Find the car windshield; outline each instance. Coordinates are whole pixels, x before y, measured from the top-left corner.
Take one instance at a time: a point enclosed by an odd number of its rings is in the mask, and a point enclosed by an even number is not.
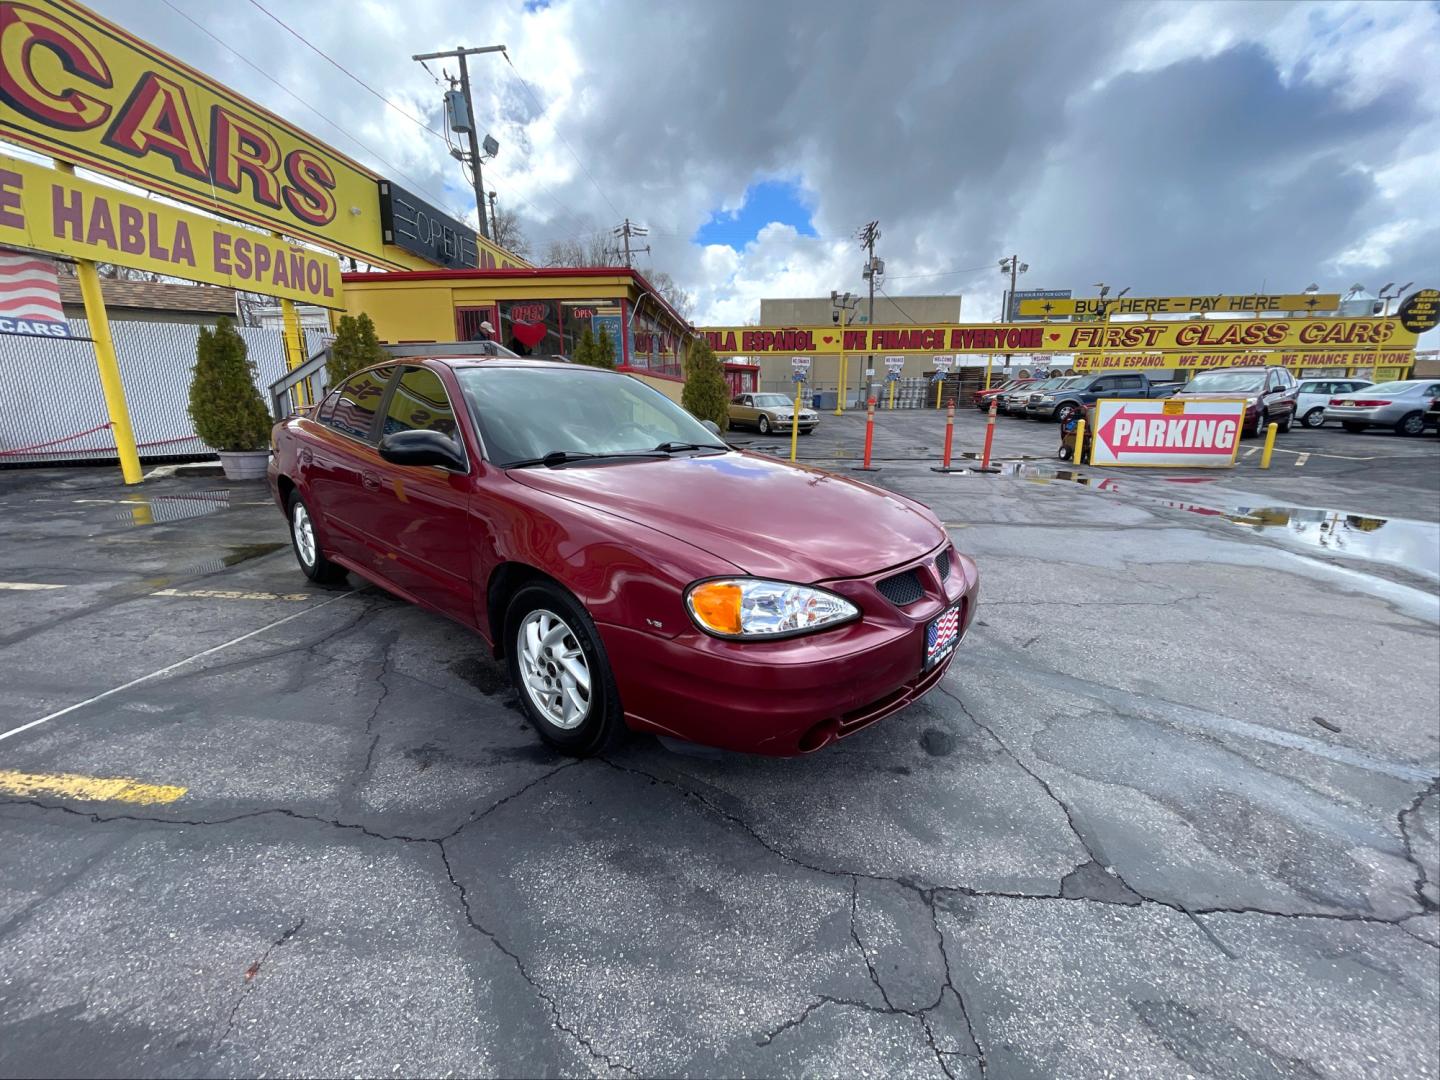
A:
[[[1249,393],[1257,392],[1263,387],[1264,377],[1251,372],[1221,372],[1205,372],[1196,376],[1184,387],[1184,392],[1225,393],[1232,393],[1236,392]]]
[[[578,455],[616,455],[652,451],[672,443],[727,450],[722,441],[676,403],[633,377],[587,368],[533,367],[478,365],[455,369],[468,407],[482,438],[487,459],[503,467],[538,460],[555,453]]]
[[[753,399],[755,407],[762,408],[775,408],[793,404],[791,400],[780,394],[756,394]]]
[[[1371,385],[1363,388],[1363,392],[1368,395],[1372,393],[1396,395],[1401,395],[1418,389],[1423,383],[1412,381],[1393,381],[1385,383]]]
[[[1050,390],[1058,387],[1063,384],[1065,380],[1057,377],[1052,377],[1036,383],[1034,383],[1024,388],[1033,391]]]

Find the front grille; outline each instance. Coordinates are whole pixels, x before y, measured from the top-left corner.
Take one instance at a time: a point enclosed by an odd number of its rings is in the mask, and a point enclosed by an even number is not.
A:
[[[935,561],[935,565],[938,577],[943,581],[948,578],[950,570],[950,552],[948,548],[940,554]]]
[[[914,568],[880,581],[876,586],[878,591],[887,599],[898,606],[904,606],[920,600],[925,594],[918,575]]]

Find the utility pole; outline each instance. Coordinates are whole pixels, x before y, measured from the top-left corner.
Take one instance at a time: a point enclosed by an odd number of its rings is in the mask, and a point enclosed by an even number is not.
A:
[[[413,55],[412,60],[422,62],[433,59],[458,59],[460,88],[468,111],[468,156],[471,167],[476,209],[479,220],[481,236],[492,240],[491,232],[487,220],[479,143],[477,136],[475,114],[466,58],[470,55],[503,52],[507,49],[504,45],[466,48],[460,45],[452,51]],[[452,128],[460,130],[453,122]]]
[[[858,239],[861,247],[867,250],[867,258],[862,274],[868,280],[869,294],[867,314],[867,343],[872,339],[874,320],[874,296],[876,284],[876,275],[884,272],[883,261],[876,258],[874,252],[874,246],[881,234],[878,221],[870,221],[858,232]],[[867,353],[866,364],[862,372],[863,399],[868,400],[873,386],[873,375],[874,367],[873,353]]]
[[[1009,272],[1010,284],[1009,289],[1005,296],[1001,322],[1008,323],[1014,314],[1015,302],[1016,281],[1017,275],[1028,271],[1028,265],[1019,261],[1018,255],[1012,254],[1009,258],[998,261],[1002,274]],[[1008,375],[1012,354],[1006,352],[1005,361]]]
[[[625,264],[627,268],[632,268],[632,250],[630,242],[632,237],[640,238],[648,235],[648,229],[644,227],[633,225],[628,216],[621,225],[614,228],[612,234],[623,239]],[[635,253],[643,252],[649,254],[651,249],[648,244],[642,248],[634,248]]]

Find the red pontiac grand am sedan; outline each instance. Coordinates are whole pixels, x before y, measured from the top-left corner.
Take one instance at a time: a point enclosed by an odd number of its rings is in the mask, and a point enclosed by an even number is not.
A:
[[[287,516],[299,565],[315,581],[336,581],[348,571],[479,633],[506,663],[524,709],[547,743],[579,756],[603,750],[629,728],[734,750],[784,756],[815,751],[913,702],[939,681],[974,616],[978,578],[974,562],[955,551],[937,517],[919,503],[834,474],[733,450],[681,407],[637,379],[600,369],[506,357],[405,359],[361,371],[331,391],[316,409],[277,424],[268,479]]]

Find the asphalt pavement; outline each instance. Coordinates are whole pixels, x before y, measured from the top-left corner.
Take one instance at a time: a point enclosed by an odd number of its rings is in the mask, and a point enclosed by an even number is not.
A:
[[[982,570],[979,620],[939,689],[917,705],[807,759],[678,754],[640,736],[609,757],[576,763],[549,753],[524,723],[503,671],[459,628],[358,583],[321,589],[302,578],[263,485],[171,477],[126,490],[113,470],[15,470],[0,475],[0,1075],[786,1075],[1376,1077],[1435,1075],[1440,1049],[1440,439],[1293,431],[1267,472],[1250,456],[1223,474],[1080,470],[1055,460],[1056,429],[1014,418],[996,424],[998,474],[936,473],[944,415],[929,411],[880,416],[872,481],[930,503]],[[799,445],[803,459],[848,472],[861,452],[861,420],[829,417]],[[956,452],[980,453],[985,418],[960,411]],[[785,455],[789,443],[736,434],[735,441]]]

